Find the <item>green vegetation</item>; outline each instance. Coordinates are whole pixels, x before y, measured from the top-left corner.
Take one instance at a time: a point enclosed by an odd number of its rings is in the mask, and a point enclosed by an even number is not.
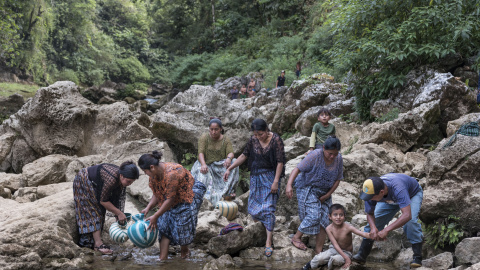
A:
[[[289,130],[291,131],[284,132],[281,136],[282,140],[284,141],[290,138],[296,134],[297,133],[299,132],[296,130]]]
[[[463,239],[464,233],[461,226],[459,222],[459,218],[453,215],[451,215],[446,218],[443,218],[438,220],[432,224],[424,225],[424,230],[426,237],[426,243],[436,248],[442,248],[446,245],[455,245]]]
[[[375,119],[375,122],[382,123],[383,123],[387,122],[392,121],[398,118],[400,111],[398,108],[395,108],[380,116],[380,117]]]
[[[391,90],[402,86],[409,71],[421,65],[434,64],[455,54],[465,59],[475,57],[474,71],[479,69],[480,25],[480,3],[476,0],[407,0],[403,1],[381,0],[257,0],[238,1],[230,0],[195,1],[190,0],[52,0],[3,0],[0,4],[0,32],[3,40],[0,46],[0,65],[21,71],[33,76],[35,82],[40,85],[50,84],[57,80],[69,80],[88,86],[111,80],[131,85],[127,92],[155,82],[185,88],[192,84],[212,84],[217,77],[225,78],[260,71],[264,77],[263,87],[273,88],[281,70],[286,70],[287,86],[294,80],[295,63],[302,62],[302,77],[317,73],[329,73],[338,81],[347,82],[357,99],[357,112],[361,120],[373,120],[369,110],[374,101],[387,97]]]
[[[185,153],[181,162],[181,165],[185,168],[190,171],[192,168],[194,164],[197,160],[197,155],[192,153]]]
[[[353,146],[359,139],[359,136],[355,136],[349,141],[349,144],[348,148],[341,154],[344,155],[349,155],[347,154],[351,153]]]
[[[40,87],[36,85],[30,85],[15,83],[0,83],[0,96],[6,97],[15,94],[19,94],[23,96],[25,98],[33,97],[38,89]]]

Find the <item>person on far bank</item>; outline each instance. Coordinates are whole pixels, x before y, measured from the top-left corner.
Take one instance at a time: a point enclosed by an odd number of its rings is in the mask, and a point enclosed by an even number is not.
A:
[[[281,76],[278,77],[276,83],[276,88],[283,86],[284,86],[285,82],[285,70],[282,70],[281,72]]]
[[[315,149],[321,149],[324,143],[328,136],[335,135],[336,132],[334,124],[328,123],[332,115],[330,111],[327,108],[323,107],[317,112],[318,121],[313,127],[309,145],[310,149],[307,153]]]
[[[410,264],[410,268],[416,268],[422,266],[422,249],[423,235],[421,225],[418,221],[418,217],[423,199],[423,190],[416,179],[404,174],[398,173],[389,173],[379,177],[371,177],[364,182],[360,198],[365,201],[365,209],[368,223],[363,230],[370,233],[373,240],[364,238],[359,249],[358,253],[353,256],[353,260],[361,264],[365,263],[375,241],[382,241],[386,239],[389,232],[402,227],[408,239],[412,245],[413,255],[413,259]],[[402,215],[394,222],[389,224],[399,210]]]
[[[291,241],[294,246],[302,250],[307,250],[306,246],[301,240],[302,234],[316,235],[316,241],[315,254],[321,253],[327,235],[325,230],[329,224],[329,208],[332,204],[332,200],[331,196],[338,186],[343,177],[343,159],[339,152],[341,148],[341,144],[338,138],[333,136],[326,139],[322,149],[318,149],[308,154],[297,166],[291,173],[286,188],[286,195],[290,200],[293,196],[293,190],[292,186],[295,180],[295,185],[298,204],[298,212],[301,222],[296,232]]]
[[[231,94],[231,99],[233,100],[238,98],[239,90],[238,91],[237,86],[233,86],[233,90],[232,88],[230,92]]]
[[[301,63],[299,60],[296,65],[296,71],[295,71],[297,79],[298,81],[300,74],[301,76]]]
[[[245,84],[243,84],[240,90],[239,98],[242,99],[248,98],[247,97],[247,89]]]

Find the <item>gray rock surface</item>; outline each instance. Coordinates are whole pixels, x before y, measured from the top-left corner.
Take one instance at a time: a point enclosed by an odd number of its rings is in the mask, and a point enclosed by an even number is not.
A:
[[[478,248],[480,244],[480,237],[473,237],[471,238],[466,238],[464,239],[456,246],[455,251],[455,256],[457,260],[458,264],[476,264],[480,263],[480,249],[478,249]]]

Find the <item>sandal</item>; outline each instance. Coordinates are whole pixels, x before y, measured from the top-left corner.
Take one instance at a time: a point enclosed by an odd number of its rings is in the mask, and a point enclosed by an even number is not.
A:
[[[104,244],[99,245],[101,246],[95,247],[94,246],[94,250],[99,252],[103,254],[101,255],[109,255],[113,254],[113,252],[110,248],[110,247]],[[101,251],[103,250],[109,250],[107,251]]]
[[[273,253],[273,248],[271,247],[265,247],[265,249],[264,253],[266,257],[271,257],[271,256]]]
[[[304,251],[308,249],[307,248],[305,244],[301,241],[297,240],[294,240],[292,237],[291,242],[296,248],[297,248]]]

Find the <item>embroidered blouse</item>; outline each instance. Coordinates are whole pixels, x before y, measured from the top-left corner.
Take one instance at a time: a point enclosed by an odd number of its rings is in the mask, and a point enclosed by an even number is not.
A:
[[[154,195],[159,200],[158,206],[160,207],[165,200],[173,198],[174,202],[173,207],[179,203],[192,203],[194,195],[192,188],[194,184],[194,179],[189,171],[179,164],[175,163],[163,163],[165,167],[163,174],[163,179],[159,179],[157,175],[154,178],[150,177],[149,182],[149,186],[152,190]]]
[[[251,137],[244,150],[243,153],[248,159],[248,167],[251,172],[251,174],[256,175],[260,174],[266,171],[276,170],[278,162],[284,164],[281,176],[279,177],[283,177],[285,172],[285,163],[286,161],[283,141],[279,135],[274,133],[268,145],[264,149],[261,145],[259,140],[255,136],[251,136]]]
[[[229,153],[233,153],[233,148],[232,144],[230,140],[227,136],[223,135],[223,139],[216,141],[212,140],[209,134],[205,133],[199,138],[198,145],[198,154],[202,153],[204,154],[205,162],[206,164],[210,164],[216,161],[220,161],[226,158]]]
[[[313,186],[318,187],[325,191],[327,191],[333,186],[334,182],[343,179],[343,159],[340,153],[337,156],[331,165],[327,165],[325,162],[323,149],[318,149],[309,153],[297,166],[301,173],[297,176],[295,186],[297,188],[301,188],[307,186]]]

